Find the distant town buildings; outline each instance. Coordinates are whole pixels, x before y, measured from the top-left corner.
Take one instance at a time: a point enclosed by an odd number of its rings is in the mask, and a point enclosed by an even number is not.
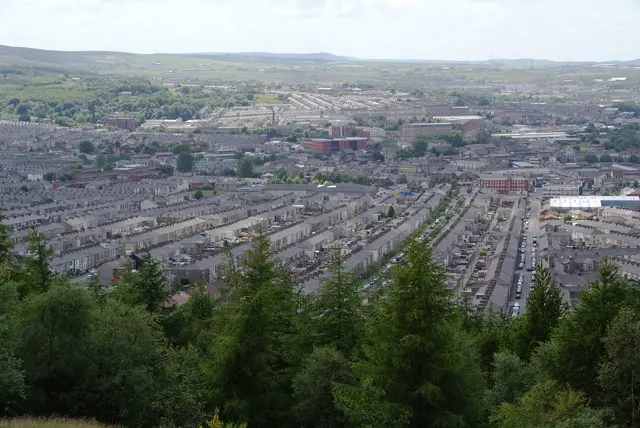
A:
[[[136,130],[138,126],[136,119],[130,118],[108,118],[110,119],[105,119],[104,124],[106,127],[110,127],[115,128],[124,129],[132,132]]]

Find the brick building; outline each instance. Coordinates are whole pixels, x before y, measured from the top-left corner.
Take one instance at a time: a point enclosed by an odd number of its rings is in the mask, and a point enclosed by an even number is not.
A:
[[[482,187],[496,190],[500,193],[505,193],[517,191],[529,191],[530,187],[530,180],[521,177],[501,176],[489,176],[480,178],[478,182],[479,186]]]
[[[366,138],[369,142],[371,137],[371,132],[368,130],[361,129],[354,127],[347,126],[341,125],[336,126],[334,125],[331,129],[331,138],[334,139],[354,137]]]
[[[310,150],[318,152],[337,152],[345,150],[358,150],[365,149],[368,145],[369,140],[364,137],[341,137],[343,138],[321,139],[309,139],[301,140],[300,145]]]

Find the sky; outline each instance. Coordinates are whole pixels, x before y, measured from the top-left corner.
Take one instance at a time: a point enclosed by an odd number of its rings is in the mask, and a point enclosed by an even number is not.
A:
[[[564,61],[596,61],[640,59],[640,0],[427,0],[0,0],[0,44],[58,50],[104,50],[143,53],[254,52],[300,53],[323,52],[369,59],[429,59],[470,61],[504,58],[531,58]]]

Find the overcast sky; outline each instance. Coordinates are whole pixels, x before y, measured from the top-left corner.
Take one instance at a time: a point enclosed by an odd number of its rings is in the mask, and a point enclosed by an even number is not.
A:
[[[560,60],[624,60],[640,58],[640,0],[427,0],[0,0],[0,44],[61,50],[111,50],[141,53],[172,52],[240,52],[255,51],[299,53],[324,52],[363,58],[475,60],[497,58],[530,58]]]

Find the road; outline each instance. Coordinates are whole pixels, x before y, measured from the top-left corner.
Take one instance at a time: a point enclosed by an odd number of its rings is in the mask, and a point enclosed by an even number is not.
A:
[[[539,256],[540,251],[546,243],[546,240],[540,239],[540,223],[537,217],[541,209],[540,200],[541,195],[534,193],[530,194],[531,203],[527,205],[527,209],[525,213],[525,223],[528,219],[528,227],[525,228],[525,235],[527,238],[525,249],[525,264],[524,269],[520,271],[524,276],[521,297],[518,301],[520,302],[520,313],[526,313],[526,301],[528,296],[531,291],[532,277],[532,273],[527,271],[528,268],[533,268],[533,259],[532,254],[535,247],[536,261],[539,264],[542,260]],[[538,245],[537,249],[533,244],[534,238],[537,238]],[[526,218],[528,212],[531,218]],[[530,211],[527,210],[530,206]]]

